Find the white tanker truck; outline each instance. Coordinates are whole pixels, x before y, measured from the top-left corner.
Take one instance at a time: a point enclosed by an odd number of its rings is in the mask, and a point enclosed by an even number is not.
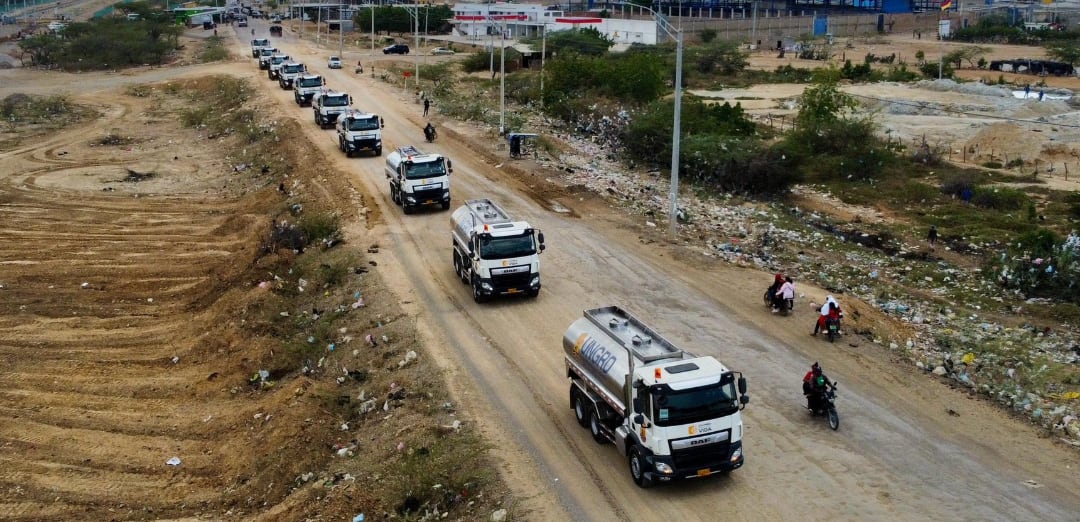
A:
[[[472,287],[474,301],[480,303],[495,295],[523,294],[529,297],[537,297],[541,287],[539,269],[539,253],[545,249],[544,234],[523,221],[515,221],[500,207],[488,199],[468,200],[451,215],[454,269],[462,281]]]
[[[712,357],[697,357],[679,349],[627,312],[615,306],[585,310],[584,317],[573,322],[563,337],[567,374],[570,380],[569,400],[579,424],[589,429],[595,441],[601,444],[613,442],[620,453],[627,457],[632,478],[642,488],[677,479],[704,477],[737,469],[743,465],[741,411],[749,401],[744,376],[728,369]]]

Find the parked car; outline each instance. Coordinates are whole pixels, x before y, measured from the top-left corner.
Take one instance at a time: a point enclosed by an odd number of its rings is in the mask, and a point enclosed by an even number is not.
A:
[[[248,22],[247,18],[240,18],[237,22],[237,27],[248,27]]]
[[[409,54],[410,50],[407,44],[394,44],[383,48],[383,54],[398,54],[405,55]]]
[[[327,67],[331,69],[342,69],[342,62],[340,57],[336,56],[330,56],[328,60]]]
[[[444,47],[436,47],[431,50],[431,55],[454,55],[455,53],[454,51],[448,48]]]

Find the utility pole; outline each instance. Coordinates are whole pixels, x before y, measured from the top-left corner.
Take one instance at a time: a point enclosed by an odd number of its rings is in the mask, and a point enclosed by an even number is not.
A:
[[[339,14],[338,18],[339,24],[339,53],[338,55],[339,59],[343,59],[344,26],[344,16],[345,8],[344,4],[339,4]]]
[[[371,39],[370,43],[371,47],[371,56],[374,57],[375,55],[375,5],[373,2],[371,5]]]
[[[506,21],[504,17],[502,27],[500,57],[500,123],[499,132],[500,136],[505,135],[506,131],[505,124],[505,35],[507,28]]]
[[[541,108],[544,108],[544,99],[543,95],[544,91],[544,67],[546,56],[546,21],[542,28],[542,46],[541,63],[540,86],[540,96]]]

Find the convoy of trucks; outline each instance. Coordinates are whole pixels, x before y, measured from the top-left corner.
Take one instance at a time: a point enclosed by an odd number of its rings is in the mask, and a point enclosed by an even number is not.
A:
[[[566,372],[570,381],[569,401],[578,422],[589,430],[597,443],[612,442],[620,453],[628,459],[631,477],[638,486],[645,488],[657,483],[729,472],[743,465],[743,426],[741,411],[750,400],[746,392],[746,379],[711,357],[697,357],[678,348],[625,310],[615,306],[585,310],[584,316],[572,323],[563,336]]]
[[[439,154],[425,154],[412,145],[395,149],[386,158],[385,173],[389,181],[391,199],[395,203],[401,205],[405,214],[411,214],[417,207],[429,205],[440,205],[444,210],[450,208],[450,183],[449,176],[452,171],[452,162]]]
[[[338,117],[337,129],[339,148],[348,158],[354,153],[365,151],[370,151],[376,156],[382,156],[382,129],[385,123],[378,115],[359,110],[350,109]]]
[[[584,316],[573,322],[563,335],[564,360],[569,384],[569,404],[579,424],[589,430],[593,439],[600,444],[612,443],[627,460],[632,480],[642,488],[665,482],[731,472],[744,464],[742,411],[749,402],[745,377],[710,356],[700,357],[681,350],[621,307],[610,306],[585,310]],[[478,304],[495,296],[521,294],[535,298],[540,292],[539,256],[545,249],[544,234],[524,221],[517,221],[490,199],[472,199],[451,214],[454,272],[471,290]],[[383,120],[378,115],[350,108],[353,99],[346,93],[324,89],[325,81],[320,75],[303,74],[302,64],[286,64],[291,59],[269,46],[269,40],[252,40],[253,53],[281,85],[294,84],[297,105],[311,104],[316,123],[323,127],[337,123],[339,147],[346,155],[367,150],[381,156]],[[450,160],[439,154],[425,153],[411,145],[394,149],[386,158],[385,173],[389,180],[391,200],[409,214],[424,204],[450,208]],[[287,68],[299,65],[298,72]]]
[[[536,297],[540,292],[539,255],[545,248],[543,233],[533,228],[526,222],[513,220],[506,211],[487,198],[467,201],[451,215],[454,269],[463,283],[471,285],[474,301],[481,303],[496,295],[524,294],[529,297]]]

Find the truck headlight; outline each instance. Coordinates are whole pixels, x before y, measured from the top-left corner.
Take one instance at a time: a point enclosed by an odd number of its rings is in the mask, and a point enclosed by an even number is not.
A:
[[[732,453],[730,460],[732,463],[736,462],[741,458],[742,454],[742,450],[743,449],[739,448]]]
[[[539,286],[540,282],[540,278],[538,274],[532,278],[530,282],[530,286],[534,287]]]
[[[376,146],[381,146],[382,144],[382,143],[381,139],[377,139],[375,142]]]
[[[408,196],[410,197],[406,197],[406,201],[409,203],[415,203],[416,201],[414,197]]]
[[[493,288],[491,284],[486,282],[482,282],[481,284],[481,288],[486,291],[493,291]]]
[[[671,466],[663,462],[656,462],[655,467],[656,471],[663,474],[668,475],[672,474],[673,470]]]

